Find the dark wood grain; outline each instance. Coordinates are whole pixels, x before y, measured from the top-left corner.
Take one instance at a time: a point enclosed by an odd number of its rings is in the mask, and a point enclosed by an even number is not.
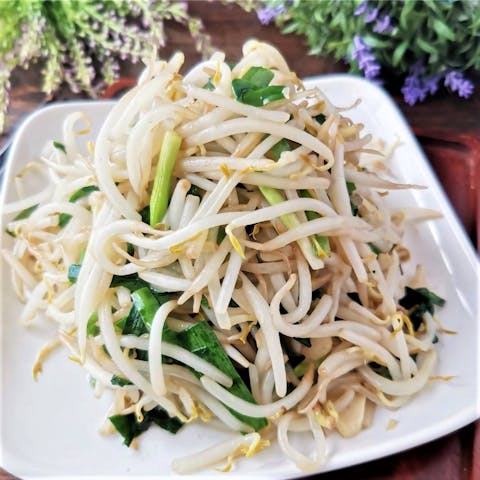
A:
[[[477,81],[477,88],[473,97],[467,101],[446,95],[428,99],[424,104],[408,107],[398,97],[396,100],[418,138],[471,239],[475,243],[478,237],[480,202],[479,189],[480,167],[480,90]],[[336,472],[310,477],[325,480],[353,479],[358,480],[480,480],[480,428],[472,424],[452,434],[423,446],[390,457]],[[211,33],[214,45],[226,52],[231,61],[239,60],[243,42],[252,37],[274,43],[284,54],[291,67],[301,77],[323,73],[342,72],[346,70],[345,65],[332,60],[309,56],[303,38],[291,35],[284,36],[273,26],[261,26],[253,14],[248,14],[238,7],[217,2],[194,1],[189,3],[191,13],[202,18],[207,30]],[[13,75],[12,104],[9,131],[0,140],[5,142],[20,119],[49,99],[40,92],[38,82],[41,65],[37,65],[29,71],[18,71]],[[185,27],[174,23],[167,23],[166,28],[168,44],[159,54],[167,58],[176,50],[184,50],[186,58],[185,69],[201,59]],[[139,74],[140,66],[125,64],[122,68],[122,75],[133,77]],[[79,97],[64,89],[54,99],[61,100]],[[13,480],[11,476],[0,471],[0,480]]]

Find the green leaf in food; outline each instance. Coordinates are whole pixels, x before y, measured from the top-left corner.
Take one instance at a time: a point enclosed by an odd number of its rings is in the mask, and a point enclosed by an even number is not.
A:
[[[62,213],[59,215],[58,222],[58,226],[62,228],[69,223],[72,217],[72,215],[66,213]]]
[[[16,221],[25,219],[29,217],[38,207],[38,203],[34,205],[25,209],[20,212],[14,217],[12,221]],[[16,237],[15,233],[11,230],[7,228],[5,230],[6,233],[14,238]]]
[[[248,82],[257,88],[263,88],[269,85],[275,74],[270,70],[263,67],[253,66],[243,75],[242,79]]]
[[[279,161],[281,154],[285,151],[290,151],[291,149],[290,143],[289,143],[287,139],[283,138],[278,142],[267,152],[266,157],[271,159],[275,161]]]
[[[123,334],[131,334],[139,336],[150,332],[151,325],[156,312],[160,306],[159,302],[152,292],[148,287],[143,287],[131,293],[132,303],[132,307],[126,321],[123,330]]]
[[[251,89],[245,92],[244,93],[241,98],[241,102],[247,104],[254,106],[262,106],[266,105],[275,101],[284,99],[285,97],[283,93],[285,86],[269,86],[262,89],[257,89],[255,90]]]
[[[111,379],[111,384],[114,385],[123,387],[124,386],[128,385],[132,385],[132,382],[127,379],[120,377],[116,375],[113,375]]]
[[[426,288],[417,288],[415,289],[407,286],[405,289],[405,295],[399,300],[399,304],[409,312],[408,315],[412,323],[415,330],[419,328],[423,321],[423,315],[427,312],[433,315],[434,313],[435,306],[443,307],[445,303],[445,300]]]
[[[166,212],[169,199],[172,173],[182,140],[182,137],[174,131],[170,130],[165,133],[160,152],[150,202],[150,225],[154,226],[160,223]]]
[[[392,378],[389,371],[387,367],[383,365],[381,365],[375,362],[370,362],[368,365],[374,372],[383,377],[391,380]]]
[[[187,195],[193,195],[202,198],[202,191],[197,185],[193,185],[193,183],[187,193]]]
[[[346,183],[348,193],[351,198],[352,193],[356,190],[356,186],[355,183],[348,181]],[[352,213],[354,216],[358,216],[359,212],[358,206],[356,205],[350,200],[350,202]]]
[[[90,317],[87,324],[87,335],[90,336],[96,336],[100,334],[100,330],[97,324],[98,320],[98,313],[94,312]]]
[[[225,226],[220,226],[218,229],[216,241],[217,245],[220,245],[226,235]]]
[[[328,239],[324,239],[314,234],[310,239],[314,253],[320,257],[328,256],[331,253]],[[270,205],[275,205],[285,201],[283,194],[277,189],[266,186],[259,186],[258,188]],[[280,219],[287,229],[291,229],[301,224],[297,216],[293,213],[289,213],[280,216]]]
[[[331,254],[331,250],[330,243],[328,237],[319,235],[314,235],[314,246],[316,255],[321,258],[329,257]],[[309,221],[314,220],[320,218],[320,216],[317,212],[311,211],[306,211],[305,213],[307,218]],[[299,195],[303,198],[312,198],[308,190],[301,190]]]
[[[269,84],[274,75],[272,71],[261,67],[251,67],[242,78],[237,78],[232,81],[232,90],[237,100],[243,103],[254,106],[263,106],[274,101],[286,98],[283,93],[285,86],[270,86]]]
[[[77,280],[80,272],[81,266],[81,264],[72,264],[69,266],[68,273],[68,279],[72,284],[76,283]]]
[[[89,195],[91,193],[95,191],[99,191],[98,187],[94,185],[90,185],[81,188],[74,192],[69,199],[69,202],[73,203],[82,198]]]
[[[202,295],[201,302],[201,304],[204,308],[209,309],[211,308],[207,298],[205,295]]]
[[[92,191],[99,191],[98,187],[94,185],[89,185],[91,186],[86,186],[79,189],[72,194],[69,199],[69,203],[73,203],[82,198],[89,195]],[[61,213],[59,216],[58,226],[63,227],[68,224],[72,217],[70,214],[65,213]]]
[[[128,288],[132,292],[136,291],[143,288],[147,287],[155,298],[156,298],[160,305],[164,303],[170,299],[169,294],[164,292],[159,291],[154,287],[150,284],[139,277],[137,273],[122,276],[118,275],[113,275],[110,286],[110,288],[113,288],[121,286]]]
[[[212,80],[212,78],[209,78],[208,80],[202,88],[210,91],[214,91],[216,87]]]
[[[37,209],[39,205],[37,204],[23,210],[14,217],[13,220],[14,221],[22,220],[27,218]]]
[[[58,141],[53,141],[53,146],[57,149],[61,151],[66,154],[66,149],[64,144]]]
[[[139,212],[141,216],[143,222],[147,224],[149,224],[150,220],[150,206],[148,205],[145,207]]]
[[[295,375],[299,378],[303,377],[307,371],[309,366],[311,362],[311,360],[304,359],[303,361],[299,363],[295,366],[294,371]],[[324,359],[325,357],[320,358],[314,361],[314,369],[317,370],[321,363]]]
[[[212,329],[207,322],[199,322],[177,333],[165,326],[163,332],[162,341],[182,347],[204,359],[232,378],[234,384],[229,389],[230,393],[250,402],[254,403],[253,397],[223,349]],[[153,293],[145,286],[131,294],[133,305],[123,328],[123,334],[131,334],[139,336],[149,333],[154,316],[160,305]],[[242,421],[258,430],[265,427],[267,423],[265,419],[248,417],[230,409],[233,414]],[[137,349],[137,358],[144,355],[143,351]],[[164,361],[169,362],[166,357]],[[195,372],[197,376],[201,375]]]
[[[203,321],[195,324],[177,333],[176,338],[177,344],[204,359],[232,378],[234,384],[227,390],[232,394],[248,402],[255,403],[254,398],[228,357],[212,329],[207,322]],[[239,413],[225,405],[239,420],[251,426],[256,430],[260,430],[266,426],[267,422],[265,418],[255,418],[246,416]]]
[[[132,413],[127,415],[116,415],[109,417],[110,420],[116,429],[124,439],[124,444],[129,447],[133,439],[149,429],[152,424],[155,424],[164,429],[174,434],[181,428],[183,424],[178,418],[169,416],[166,411],[159,407],[157,407],[147,412],[143,412],[143,418],[142,422],[138,422],[136,414]]]

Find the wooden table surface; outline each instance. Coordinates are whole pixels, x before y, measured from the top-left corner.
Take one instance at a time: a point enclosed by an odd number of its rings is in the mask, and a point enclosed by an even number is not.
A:
[[[480,237],[479,228],[480,197],[478,193],[480,173],[480,86],[477,80],[476,93],[467,101],[446,95],[431,99],[420,105],[410,107],[402,103],[400,98],[394,97],[419,140],[473,243]],[[362,465],[309,478],[327,480],[353,479],[358,480],[480,480],[480,426],[478,422],[445,437],[409,451]],[[241,46],[248,39],[253,37],[275,44],[283,53],[292,69],[301,77],[305,76],[346,71],[345,64],[331,60],[308,56],[308,50],[302,37],[292,35],[284,36],[273,26],[261,26],[254,13],[248,14],[238,7],[217,2],[192,1],[189,5],[190,12],[202,18],[215,46],[225,51],[233,62],[241,56]],[[52,100],[76,98],[71,92],[63,91],[53,99],[48,99],[40,92],[38,82],[40,66],[27,71],[16,71],[12,78],[12,104],[9,130],[0,140],[0,145],[9,139],[12,131],[21,119],[41,104]],[[200,59],[186,28],[178,24],[166,23],[167,45],[160,53],[165,58],[178,49],[184,51],[186,56],[186,69]],[[122,65],[122,74],[130,77],[138,74],[139,66]],[[0,480],[10,480],[14,477],[0,469]]]

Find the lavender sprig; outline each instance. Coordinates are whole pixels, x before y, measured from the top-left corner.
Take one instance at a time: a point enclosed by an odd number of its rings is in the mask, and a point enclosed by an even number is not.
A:
[[[115,81],[118,76],[120,60],[128,60],[134,63],[150,56],[165,45],[164,20],[172,20],[186,25],[195,42],[196,48],[207,57],[212,51],[209,37],[205,34],[201,20],[188,15],[187,3],[173,0],[132,0],[128,1],[66,0],[53,2],[24,0],[8,0],[0,3],[0,100],[0,134],[5,126],[5,116],[8,103],[9,80],[11,71],[20,66],[26,68],[38,60],[43,62],[42,76],[43,80],[42,90],[48,94],[52,93],[65,81],[75,93],[82,91],[94,96],[107,85]]]
[[[444,78],[444,85],[449,88],[453,92],[457,93],[460,98],[468,98],[473,94],[474,86],[472,82],[464,77],[463,73],[453,70],[429,76],[425,76],[425,67],[417,62],[412,67],[409,74],[406,78],[403,86],[401,90],[407,104],[412,105],[425,100],[427,96],[435,94],[439,88],[441,79]]]
[[[351,58],[357,62],[360,70],[364,72],[366,78],[373,79],[380,74],[381,67],[376,60],[371,48],[367,46],[359,35],[356,35],[353,40],[353,49],[351,54]]]
[[[259,20],[263,25],[267,25],[273,21],[277,17],[286,11],[284,4],[281,4],[271,7],[268,6],[260,9],[256,12]]]
[[[471,96],[474,90],[474,86],[472,82],[464,77],[464,76],[460,71],[453,70],[445,75],[444,85],[449,88],[459,96],[463,98],[467,98]]]

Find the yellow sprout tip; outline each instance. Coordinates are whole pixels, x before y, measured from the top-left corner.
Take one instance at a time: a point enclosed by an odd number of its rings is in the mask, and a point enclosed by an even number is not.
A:
[[[229,232],[228,235],[230,241],[233,247],[242,258],[243,259],[247,258],[246,257],[243,249],[238,240],[233,234]]]

